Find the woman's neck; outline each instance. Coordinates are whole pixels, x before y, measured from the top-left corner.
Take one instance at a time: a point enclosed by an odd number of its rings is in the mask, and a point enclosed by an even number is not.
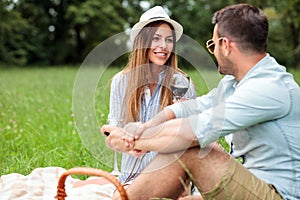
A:
[[[150,89],[151,95],[152,95],[157,85],[158,81],[159,77],[158,79],[160,73],[165,70],[165,66],[163,65],[159,65],[151,64],[150,66],[151,76],[152,74],[152,79],[148,85],[148,86]]]
[[[164,72],[165,66],[166,65],[159,65],[151,64],[150,67],[151,72],[154,77],[157,77],[163,70]]]

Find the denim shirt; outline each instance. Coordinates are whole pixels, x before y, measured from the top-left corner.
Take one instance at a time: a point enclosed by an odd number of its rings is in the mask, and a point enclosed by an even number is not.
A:
[[[111,125],[117,126],[120,119],[121,108],[124,97],[128,79],[125,73],[120,72],[114,76],[111,83],[110,104],[109,120]],[[138,158],[132,156],[126,153],[122,153],[121,172],[123,173],[118,177],[121,182],[127,181],[126,183],[130,184],[145,167],[156,157],[157,153],[155,152],[149,152]],[[140,114],[141,118],[140,121],[145,122],[152,118],[156,114],[161,110],[160,100],[161,92],[161,85],[165,72],[160,72],[158,79],[158,84],[154,91],[152,95],[150,95],[150,89],[146,87],[144,89],[144,93],[141,99],[141,107]],[[183,98],[195,99],[197,95],[194,85],[191,82],[189,89]]]
[[[190,125],[202,148],[214,141],[216,141],[222,136],[226,136],[227,141],[231,144],[231,152],[234,157],[242,157],[244,166],[250,170],[255,176],[268,183],[274,185],[281,195],[286,199],[300,199],[300,89],[290,73],[287,73],[285,68],[277,63],[268,53],[264,58],[259,61],[245,76],[239,83],[233,76],[227,75],[221,80],[218,86],[207,94],[196,99],[169,106],[168,108],[173,110],[177,118],[188,117]]]

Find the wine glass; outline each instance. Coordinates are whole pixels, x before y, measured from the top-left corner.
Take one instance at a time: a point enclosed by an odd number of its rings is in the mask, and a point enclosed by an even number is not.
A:
[[[114,162],[113,171],[111,173],[112,175],[117,176],[121,175],[121,172],[119,171],[117,157],[117,153],[118,152],[114,151]]]
[[[171,86],[170,84],[171,90],[174,96],[176,101],[179,102],[184,95],[185,95],[189,88],[190,84],[190,77],[186,75],[179,73],[175,73],[177,74],[174,74],[171,80]]]
[[[117,153],[118,152],[114,150],[113,170],[111,173],[112,175],[117,176],[121,175],[121,172],[118,167]],[[119,127],[123,126],[122,125],[123,120],[118,120],[117,122],[116,120],[115,126]],[[109,134],[110,133],[107,133],[107,137]],[[108,119],[108,123],[109,125],[109,121]]]

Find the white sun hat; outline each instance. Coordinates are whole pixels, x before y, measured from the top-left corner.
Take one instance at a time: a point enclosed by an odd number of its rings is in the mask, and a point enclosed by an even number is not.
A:
[[[152,22],[161,20],[169,23],[173,26],[176,36],[176,41],[178,41],[182,35],[183,31],[183,27],[177,22],[171,19],[170,18],[164,9],[160,6],[156,6],[152,8],[151,8],[141,15],[139,22],[135,24],[131,30],[130,35],[131,42],[132,40],[133,42],[135,38],[142,29],[148,24]]]

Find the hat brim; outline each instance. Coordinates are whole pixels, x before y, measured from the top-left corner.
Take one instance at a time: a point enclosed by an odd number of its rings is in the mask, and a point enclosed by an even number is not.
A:
[[[176,37],[176,41],[178,41],[182,35],[183,31],[183,27],[177,22],[171,19],[165,18],[156,18],[152,19],[149,19],[151,20],[136,23],[132,28],[130,32],[130,38],[132,42],[133,42],[135,38],[144,27],[148,24],[155,21],[164,21],[169,23],[173,26],[175,33]]]

